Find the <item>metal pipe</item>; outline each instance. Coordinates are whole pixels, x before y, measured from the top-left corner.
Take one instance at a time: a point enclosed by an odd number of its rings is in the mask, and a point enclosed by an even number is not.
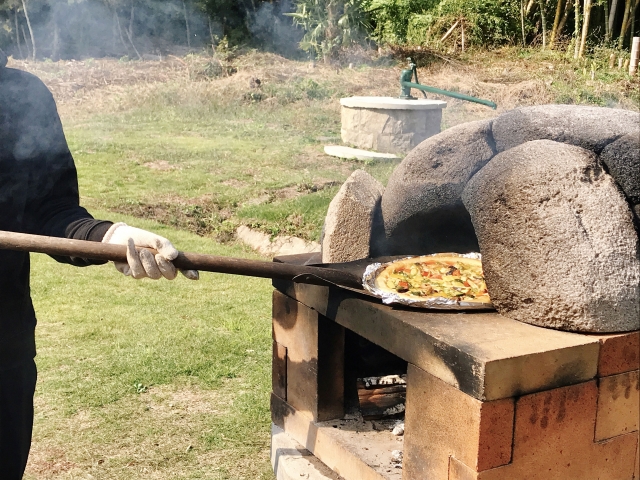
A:
[[[485,105],[490,107],[493,109],[497,109],[497,104],[491,101],[482,99],[459,93],[440,89],[416,83],[401,80],[401,88],[406,89],[414,88],[432,93],[443,95],[459,99],[473,102]]]

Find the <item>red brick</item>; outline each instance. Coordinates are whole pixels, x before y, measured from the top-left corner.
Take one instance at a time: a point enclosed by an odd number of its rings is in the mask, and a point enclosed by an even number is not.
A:
[[[596,408],[598,391],[596,381],[584,383],[524,396],[516,401],[513,459],[511,464],[478,473],[478,480],[560,480],[575,479],[632,480],[638,438],[636,432],[616,437],[603,442],[594,442],[593,438],[596,416]]]
[[[599,336],[600,346],[600,350],[598,366],[598,376],[602,377],[640,369],[640,332],[637,331],[623,334]]]
[[[344,328],[320,315],[314,310],[275,290],[273,296],[273,314],[272,331],[274,341],[286,348],[286,400],[294,409],[309,415],[316,421],[328,420],[341,417],[344,413]]]
[[[596,442],[638,430],[640,411],[640,386],[637,370],[620,374],[599,378],[599,387],[595,435]]]
[[[480,432],[477,471],[481,471],[507,464],[511,461],[514,419],[514,400],[511,398],[488,402],[481,403],[480,417]]]
[[[495,467],[509,462],[511,455],[514,399],[505,399],[489,402],[483,402],[472,397],[432,375],[410,364],[408,369],[407,386],[407,408],[405,418],[405,441],[403,479],[446,479],[449,471],[449,456],[455,457],[474,471]]]
[[[477,472],[471,469],[463,463],[459,461],[454,457],[449,457],[449,467],[448,480],[476,480],[478,476]]]
[[[640,438],[637,443],[636,456],[635,463],[634,476],[634,480],[636,480],[640,479]]]

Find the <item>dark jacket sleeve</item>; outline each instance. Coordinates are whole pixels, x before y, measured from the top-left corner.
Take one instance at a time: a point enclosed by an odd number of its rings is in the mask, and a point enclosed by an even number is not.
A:
[[[79,205],[79,196],[76,167],[66,141],[53,97],[47,88],[36,77],[29,77],[27,96],[21,100],[24,104],[16,125],[19,134],[14,152],[16,159],[27,172],[29,177],[29,190],[27,211],[29,233],[51,236],[93,241],[100,241],[112,223],[96,220],[83,208]],[[58,261],[81,266],[106,262],[69,257],[53,257]]]

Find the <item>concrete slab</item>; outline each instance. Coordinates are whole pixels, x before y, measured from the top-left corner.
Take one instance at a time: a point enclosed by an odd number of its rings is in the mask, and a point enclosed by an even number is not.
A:
[[[599,351],[598,337],[590,336],[537,327],[510,319],[493,312],[446,312],[412,309],[401,309],[381,304],[379,300],[341,289],[273,280],[273,285],[279,290],[341,325],[474,397],[485,401],[511,397],[585,381],[596,377]]]
[[[324,147],[324,152],[328,155],[345,159],[355,159],[363,161],[378,160],[395,160],[400,158],[393,154],[375,152],[343,146],[337,145],[328,145]]]
[[[343,478],[334,472],[321,462],[308,450],[293,439],[279,427],[272,424],[271,437],[271,462],[277,480],[298,480],[302,479],[311,480],[343,480]]]

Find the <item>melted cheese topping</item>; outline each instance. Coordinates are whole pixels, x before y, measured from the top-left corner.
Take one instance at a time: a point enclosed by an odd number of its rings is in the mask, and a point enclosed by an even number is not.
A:
[[[429,257],[428,259],[420,258],[400,261],[397,265],[392,264],[385,269],[379,279],[379,285],[390,291],[394,291],[405,296],[415,297],[417,299],[427,297],[442,297],[462,301],[488,302],[489,299],[480,261],[465,261],[465,259]]]

